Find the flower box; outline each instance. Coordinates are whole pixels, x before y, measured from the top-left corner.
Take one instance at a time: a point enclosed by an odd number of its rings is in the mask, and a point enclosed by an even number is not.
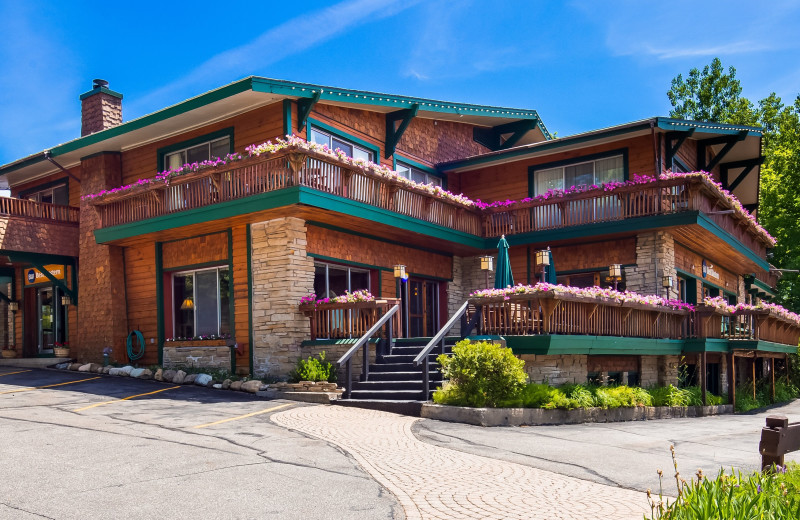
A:
[[[166,341],[164,344],[165,347],[223,347],[233,343],[233,339],[214,339],[212,340],[186,340]]]

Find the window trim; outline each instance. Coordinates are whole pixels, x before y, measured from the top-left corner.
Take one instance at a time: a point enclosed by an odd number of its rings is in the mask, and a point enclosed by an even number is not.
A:
[[[179,268],[169,272],[172,313],[172,338],[176,337],[176,322],[177,318],[175,314],[176,307],[174,278],[177,275],[195,274],[200,272],[217,271],[217,330],[216,335],[220,336],[221,317],[221,313],[223,306],[221,302],[220,287],[220,277],[219,272],[226,269],[230,273],[229,316],[228,320],[230,330],[227,334],[234,338],[233,323],[233,316],[230,304],[234,300],[232,270],[228,264],[219,264],[217,261],[216,265],[198,268]],[[193,337],[198,336],[197,331],[197,316],[195,312],[193,316],[194,321],[193,326]],[[196,304],[195,285],[193,281],[193,292],[192,297]]]
[[[378,165],[380,160],[380,148],[368,142],[353,135],[315,119],[308,117],[306,127],[306,140],[311,143],[311,126],[323,132],[330,134],[342,140],[351,142],[359,147],[364,148],[373,155],[372,162]]]
[[[397,172],[398,164],[401,164],[422,171],[427,174],[436,177],[439,181],[443,189],[447,189],[446,184],[446,177],[434,167],[428,166],[395,153],[393,156],[393,170]]]
[[[165,157],[169,154],[226,137],[229,137],[230,149],[228,153],[234,153],[234,127],[228,127],[223,129],[170,145],[162,147],[157,150],[157,171],[161,172],[165,170]]]
[[[330,293],[329,272],[330,266],[346,269],[347,271],[347,284],[348,288],[347,291],[352,291],[351,276],[351,271],[354,270],[368,274],[367,275],[368,287],[366,288],[371,294],[372,276],[372,271],[371,269],[342,264],[338,264],[333,262],[320,261],[315,258],[314,263],[315,271],[317,266],[325,266],[326,271],[325,276],[326,287],[325,288],[325,295],[315,295],[319,298],[325,298]]]
[[[629,159],[628,161],[629,150],[628,146],[623,148],[587,155],[556,161],[534,165],[528,167],[528,197],[535,197],[535,180],[536,182],[535,172],[548,169],[575,165],[592,161],[595,161],[621,155],[623,162],[623,181],[629,180]]]
[[[64,177],[21,191],[18,193],[17,197],[21,199],[27,199],[27,197],[38,192],[44,191],[63,185],[67,188],[67,200],[69,201],[69,177]]]

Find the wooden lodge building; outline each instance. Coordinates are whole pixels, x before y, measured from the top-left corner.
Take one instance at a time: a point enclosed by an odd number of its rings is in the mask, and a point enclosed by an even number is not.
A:
[[[549,248],[558,283],[575,287],[609,286],[698,304],[707,296],[722,296],[734,304],[771,297],[775,282],[766,255],[775,242],[746,212],[757,213],[762,135],[757,128],[658,117],[568,137],[553,139],[535,111],[447,102],[250,77],[135,120],[122,122],[122,96],[99,80],[82,97],[82,137],[0,167],[0,177],[12,194],[0,200],[0,247],[4,341],[24,357],[52,356],[56,345],[69,341],[71,358],[100,362],[109,347],[111,362],[128,362],[128,334],[137,329],[145,340],[141,365],[192,365],[222,368],[256,376],[284,377],[299,359],[326,350],[331,360],[346,352],[385,309],[398,304],[393,333],[408,339],[434,336],[475,290],[492,286],[493,274],[481,269],[481,256],[496,255],[500,235],[506,236],[515,283],[535,284],[543,272],[536,253]],[[738,317],[713,309],[695,311],[529,298],[472,303],[483,309],[474,334],[501,337],[524,359],[531,379],[555,384],[599,379],[643,385],[677,383],[680,360],[714,393],[728,392],[730,381],[773,375],[797,345],[800,328],[789,320],[764,313]],[[332,311],[299,305],[312,292],[319,298],[368,289],[379,303],[338,304]],[[249,157],[246,148],[288,135],[303,139]],[[238,153],[243,158],[206,168],[181,170],[181,166]],[[718,185],[700,176],[658,177],[665,172],[708,171]],[[315,145],[341,149],[339,157]],[[402,265],[408,279],[394,276]]]

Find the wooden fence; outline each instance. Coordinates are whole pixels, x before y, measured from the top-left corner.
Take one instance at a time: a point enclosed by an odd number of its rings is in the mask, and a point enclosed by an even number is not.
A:
[[[333,339],[360,338],[393,306],[399,304],[399,299],[387,298],[368,302],[319,304],[315,306],[311,305],[301,305],[300,309],[310,318],[311,339]],[[393,337],[401,337],[402,328],[401,313],[397,312],[392,318]]]
[[[79,223],[79,208],[73,207],[39,202],[23,199],[7,197],[0,197],[0,214],[5,215],[39,219],[54,220],[59,222],[74,223]]]
[[[693,326],[690,333],[691,337],[749,341],[755,341],[759,340],[788,345],[797,345],[800,340],[800,326],[794,322],[784,318],[767,310],[748,310],[738,311],[734,314],[712,307],[698,306],[693,318]]]

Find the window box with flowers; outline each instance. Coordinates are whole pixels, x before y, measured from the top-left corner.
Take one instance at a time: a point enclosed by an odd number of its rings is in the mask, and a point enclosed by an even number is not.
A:
[[[61,343],[57,342],[53,344],[54,356],[57,357],[69,357],[70,349],[69,342],[65,342]]]
[[[205,335],[190,337],[179,337],[167,338],[165,341],[165,346],[176,347],[221,347],[228,346],[231,340],[231,336],[228,334],[222,334],[220,335]]]

